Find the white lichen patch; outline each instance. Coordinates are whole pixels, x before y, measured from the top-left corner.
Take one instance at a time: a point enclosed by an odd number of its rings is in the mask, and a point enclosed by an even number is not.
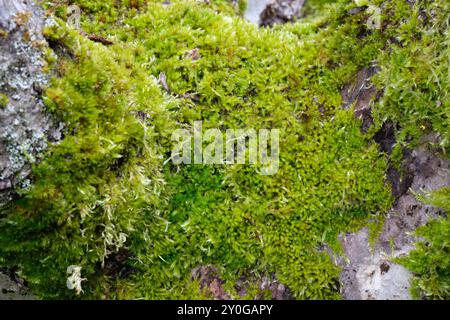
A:
[[[30,1],[0,1],[0,27],[7,35],[0,39],[0,93],[8,97],[8,104],[0,109],[0,205],[10,198],[13,189],[27,187],[30,182],[27,178],[31,171],[31,166],[39,160],[44,150],[46,150],[50,142],[59,140],[61,127],[57,125],[45,111],[45,107],[40,97],[49,80],[49,74],[42,71],[45,63],[41,46],[46,44],[42,31],[44,16],[42,10]]]
[[[82,293],[83,292],[81,283],[87,279],[81,277],[81,272],[82,268],[80,266],[72,265],[67,268],[67,273],[69,276],[66,283],[67,288],[71,290],[75,290],[76,294],[78,295]]]

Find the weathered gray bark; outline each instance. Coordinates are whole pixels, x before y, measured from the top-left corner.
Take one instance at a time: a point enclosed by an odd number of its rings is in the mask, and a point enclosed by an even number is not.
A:
[[[305,0],[272,0],[260,14],[260,25],[265,26],[272,26],[276,24],[291,22],[300,17],[300,11],[304,4]]]
[[[273,0],[248,0],[246,10],[244,14],[245,19],[255,24],[259,25],[260,21],[260,15],[262,11],[266,8],[267,4],[271,2]]]
[[[246,19],[253,23],[264,26],[271,26],[278,23],[284,23],[293,21],[300,16],[300,11],[305,1],[303,0],[248,0],[246,11],[244,15]]]
[[[26,187],[30,183],[28,179],[32,164],[39,160],[43,151],[47,148],[49,141],[59,139],[59,131],[49,115],[45,114],[45,109],[40,96],[49,79],[49,75],[44,73],[42,69],[45,64],[42,51],[47,45],[42,33],[44,22],[44,13],[36,4],[28,0],[0,0],[0,93],[3,99],[3,103],[0,107],[0,207],[11,198],[14,188]]]

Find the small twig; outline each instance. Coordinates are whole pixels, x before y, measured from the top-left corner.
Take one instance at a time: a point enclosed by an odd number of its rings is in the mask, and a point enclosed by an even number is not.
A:
[[[89,34],[83,31],[82,31],[79,33],[85,36],[90,40],[94,42],[98,42],[103,44],[106,45],[112,45],[113,43],[113,42],[101,36],[93,34]]]
[[[88,39],[95,42],[99,42],[105,45],[112,45],[113,43],[113,42],[101,36],[96,35],[94,34],[90,34],[89,36],[88,34]]]
[[[167,83],[167,78],[164,72],[161,72],[159,75],[159,81],[164,90],[168,93],[171,94],[171,91]]]

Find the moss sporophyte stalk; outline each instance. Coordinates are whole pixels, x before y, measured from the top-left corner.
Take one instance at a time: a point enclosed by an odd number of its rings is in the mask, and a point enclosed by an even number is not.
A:
[[[447,159],[449,143],[449,1],[372,1],[359,5],[353,1],[306,1],[304,17],[291,23],[262,28],[242,19],[243,5],[234,6],[228,1],[169,1],[64,0],[41,2],[49,18],[43,32],[50,48],[45,53],[50,80],[41,95],[47,113],[64,123],[63,140],[52,144],[30,170],[32,183],[0,212],[0,266],[16,266],[38,298],[163,299],[190,299],[224,297],[236,299],[272,298],[272,284],[282,284],[289,296],[298,299],[341,299],[342,293],[336,256],[344,251],[338,236],[368,227],[376,241],[384,217],[395,202],[388,176],[399,162],[432,132],[436,137],[431,150]],[[444,214],[417,232],[427,240],[401,262],[412,271],[415,297],[449,298],[449,265],[448,244],[448,216]],[[376,71],[369,80],[374,89],[360,88],[348,104],[343,102],[344,88],[355,82],[355,76],[368,69]],[[384,151],[375,141],[388,122],[393,129],[394,151]],[[442,190],[421,197],[448,212],[448,192]],[[355,113],[366,114],[359,101],[370,107],[369,129],[361,130],[363,121]],[[0,113],[9,108],[7,97],[0,96]]]

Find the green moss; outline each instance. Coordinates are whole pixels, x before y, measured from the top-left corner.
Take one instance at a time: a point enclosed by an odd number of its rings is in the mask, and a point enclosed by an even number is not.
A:
[[[432,205],[436,207],[441,208],[446,212],[450,212],[450,188],[448,187],[443,187],[443,188],[427,193],[424,194],[419,196],[419,199],[425,203]]]
[[[371,221],[367,224],[369,232],[369,244],[373,250],[375,246],[378,241],[381,234],[383,230],[384,225],[384,221],[383,217],[379,216],[377,216]]]
[[[326,244],[339,251],[338,233],[360,229],[372,217],[387,210],[392,204],[389,187],[385,181],[386,157],[380,153],[370,134],[363,134],[351,110],[342,110],[341,89],[357,71],[381,57],[387,61],[384,51],[395,28],[404,23],[394,19],[388,33],[367,30],[365,13],[349,15],[347,10],[355,5],[346,1],[328,5],[326,14],[272,29],[260,29],[235,16],[234,9],[221,1],[212,1],[212,5],[190,1],[176,1],[165,7],[161,2],[97,1],[73,1],[82,8],[82,30],[111,38],[115,44],[107,47],[89,40],[57,19],[57,25],[46,29],[46,37],[57,48],[65,48],[54,66],[59,76],[54,78],[44,97],[47,108],[66,123],[65,140],[51,148],[45,160],[33,169],[34,183],[0,220],[0,263],[19,266],[35,293],[44,298],[76,297],[65,287],[67,266],[82,266],[84,298],[201,298],[199,284],[191,278],[191,270],[200,265],[215,265],[230,291],[237,279],[249,274],[273,274],[300,299],[339,298],[338,277],[340,271],[322,248]],[[280,128],[280,169],[276,176],[259,176],[253,166],[176,166],[166,161],[172,148],[170,138],[174,129],[201,119],[207,128]],[[125,251],[128,258],[119,269],[136,270],[133,275],[123,278],[106,262],[116,253]],[[49,10],[56,16],[66,19],[66,2]],[[165,73],[171,93],[164,92],[156,78]],[[377,125],[388,117],[380,106],[377,110]],[[384,66],[378,82],[386,86],[388,68]],[[198,49],[200,59],[191,59],[187,52]],[[184,93],[195,94],[199,99],[179,98]],[[397,93],[386,90],[384,103]],[[406,118],[401,114],[397,119],[403,123]]]
[[[325,12],[327,11],[326,7],[331,5],[337,1],[329,0],[308,0],[310,1],[305,1],[303,8],[301,9],[301,13],[302,17],[308,17],[314,15],[314,16],[321,15],[322,15],[325,10]]]
[[[15,205],[12,213],[2,219],[2,226],[17,222],[17,228],[10,228],[1,236],[2,259],[7,259],[12,255],[17,254],[22,267],[32,286],[36,285],[36,293],[48,298],[72,295],[65,287],[65,270],[70,265],[82,265],[84,275],[91,281],[97,281],[94,275],[99,270],[107,255],[125,246],[125,242],[136,234],[143,241],[145,225],[154,218],[147,217],[147,211],[159,202],[159,190],[163,187],[157,154],[158,145],[155,141],[154,128],[161,125],[170,132],[169,120],[159,116],[164,106],[168,103],[151,77],[132,64],[133,50],[118,49],[115,54],[101,45],[82,38],[77,32],[61,27],[46,30],[46,36],[53,41],[58,41],[70,51],[75,59],[61,58],[58,67],[62,77],[53,79],[50,87],[45,94],[45,102],[49,108],[66,123],[66,138],[51,150],[46,160],[34,169],[35,185],[24,192],[23,198]],[[137,117],[138,112],[143,112],[153,119],[150,124]],[[92,294],[94,289],[85,284],[87,294]],[[17,252],[17,241],[23,249]]]
[[[9,101],[9,99],[7,95],[0,93],[0,108],[4,108],[8,105]]]
[[[407,267],[413,273],[413,277],[411,289],[412,296],[417,299],[437,299],[448,300],[450,297],[450,257],[448,253],[450,246],[449,242],[450,234],[450,216],[448,216],[432,220],[426,225],[417,229],[416,234],[421,240],[416,244],[416,248],[406,257],[397,259],[397,261]],[[447,214],[450,210],[450,188],[445,187],[419,197],[424,202],[435,206],[444,209]]]
[[[428,225],[419,229],[417,235],[426,239],[418,243],[415,250],[411,252],[407,258],[397,260],[406,266],[414,275],[412,283],[411,292],[414,298],[419,299],[437,299],[448,300],[450,297],[450,259],[448,254],[449,246],[448,240],[450,235],[450,219],[448,217],[431,221]]]
[[[437,132],[440,136],[440,145],[444,151],[448,151],[450,131],[450,123],[449,119],[450,109],[449,90],[450,86],[448,73],[449,67],[449,35],[447,31],[449,16],[449,5],[447,1],[425,2],[418,2],[411,6],[403,1],[390,1],[383,10],[385,28],[384,32],[390,37],[389,48],[382,53],[379,59],[383,67],[377,81],[378,86],[385,89],[380,103],[375,106],[374,114],[380,122],[388,119],[399,125],[400,129],[397,135],[398,142],[414,147],[422,136],[430,132]]]

